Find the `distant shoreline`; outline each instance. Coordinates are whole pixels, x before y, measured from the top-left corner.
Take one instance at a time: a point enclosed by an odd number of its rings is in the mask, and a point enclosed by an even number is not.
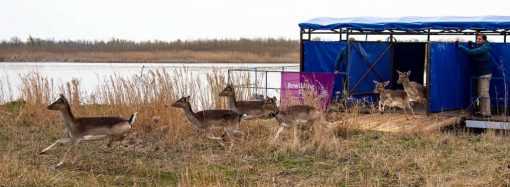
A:
[[[177,64],[183,64],[187,63],[198,64],[297,64],[300,62],[215,62],[193,61],[146,61],[142,62],[138,61],[40,61],[34,60],[36,61],[0,61],[0,63],[146,63],[150,64],[148,63]]]

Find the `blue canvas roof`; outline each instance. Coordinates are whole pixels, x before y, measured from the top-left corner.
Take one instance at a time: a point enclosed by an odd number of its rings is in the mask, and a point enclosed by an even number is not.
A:
[[[483,16],[469,17],[447,16],[443,16],[441,17],[411,17],[389,18],[365,17],[338,18],[324,17],[315,18],[299,24],[299,28],[305,28],[317,30],[330,30],[344,28],[350,28],[358,30],[380,31],[387,30],[418,31],[421,31],[431,29],[445,30],[452,29],[459,29],[463,30],[468,29],[497,30],[501,29],[510,30],[510,16]]]

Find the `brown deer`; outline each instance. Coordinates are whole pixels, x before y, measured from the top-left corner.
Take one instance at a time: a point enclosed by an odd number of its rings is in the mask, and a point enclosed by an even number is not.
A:
[[[414,81],[410,81],[409,77],[411,73],[411,71],[403,72],[397,71],[399,75],[399,78],[397,82],[398,84],[402,84],[404,88],[404,90],[407,94],[411,102],[415,102],[422,103],[426,102],[425,87],[421,84],[418,83]]]
[[[224,97],[228,97],[230,110],[247,115],[244,119],[248,120],[252,119],[261,118],[268,118],[269,114],[272,111],[264,110],[263,111],[262,105],[263,105],[265,101],[264,100],[258,101],[237,101],[236,99],[234,87],[231,85],[227,85],[223,90],[223,91],[219,93],[219,96]],[[276,101],[276,98],[276,97],[271,98]],[[276,107],[276,102],[274,103]]]
[[[246,115],[230,110],[205,110],[197,112],[193,112],[191,106],[190,101],[190,96],[186,96],[188,97],[183,97],[175,102],[171,106],[173,107],[182,108],[191,124],[195,127],[201,131],[206,131],[209,139],[216,140],[222,147],[226,147],[225,146],[221,137],[215,137],[212,131],[214,129],[223,129],[224,131],[231,140],[233,140],[233,133],[242,133],[239,127],[240,120]]]
[[[129,120],[117,117],[75,117],[72,112],[68,100],[60,93],[60,98],[47,107],[50,110],[57,110],[61,112],[64,120],[64,125],[69,137],[60,139],[41,151],[40,154],[43,154],[53,147],[58,144],[73,144],[65,154],[58,164],[54,167],[60,167],[65,161],[69,153],[73,147],[77,146],[80,141],[95,140],[106,138],[111,138],[106,146],[110,147],[114,141],[122,141],[131,129],[137,114],[136,112],[132,114]]]
[[[413,115],[413,118],[417,119],[416,118],[412,107],[411,107],[409,98],[407,94],[404,90],[393,90],[385,89],[385,88],[389,83],[389,81],[384,82],[380,83],[374,80],[375,86],[374,93],[376,93],[380,94],[380,98],[378,104],[379,110],[382,114],[386,106],[391,107],[397,107],[403,109],[407,120],[409,119],[407,113],[406,109],[410,109]]]
[[[286,109],[281,111],[274,105],[275,101],[271,98],[267,98],[263,106],[262,105],[263,109],[271,109],[272,111],[268,116],[275,117],[278,124],[278,128],[275,137],[273,138],[273,142],[277,140],[279,135],[285,128],[289,128],[294,125],[305,124],[316,124],[320,122],[322,118],[322,112],[311,106],[307,105],[295,105],[287,107]]]

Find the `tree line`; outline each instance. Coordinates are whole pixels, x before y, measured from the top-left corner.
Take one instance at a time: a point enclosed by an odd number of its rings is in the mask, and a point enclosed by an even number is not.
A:
[[[33,52],[50,52],[57,53],[80,52],[120,52],[141,51],[145,52],[170,51],[181,51],[185,50],[192,51],[223,51],[248,52],[260,55],[266,55],[277,56],[299,51],[299,40],[266,38],[252,39],[243,38],[239,39],[218,39],[196,40],[186,41],[188,40],[162,41],[157,40],[151,41],[133,41],[113,38],[107,41],[99,40],[90,41],[84,40],[64,40],[56,41],[52,39],[43,39],[30,37],[24,41],[16,36],[8,40],[1,41],[0,46],[0,50],[6,50],[15,51],[19,50]]]

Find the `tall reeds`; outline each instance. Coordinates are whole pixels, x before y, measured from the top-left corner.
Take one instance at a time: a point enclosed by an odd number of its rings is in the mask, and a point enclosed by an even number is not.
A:
[[[351,124],[347,120],[337,123],[324,122],[309,130],[296,128],[285,130],[276,143],[269,142],[275,133],[276,123],[274,119],[265,120],[241,121],[241,128],[245,133],[232,149],[224,150],[190,125],[182,111],[168,106],[180,97],[191,95],[193,108],[196,112],[201,104],[202,109],[226,108],[226,100],[217,98],[218,93],[226,86],[225,75],[219,71],[207,74],[201,83],[187,79],[197,80],[197,75],[186,69],[172,72],[162,69],[142,70],[134,76],[126,77],[115,75],[106,80],[94,90],[83,90],[78,79],[59,85],[36,72],[24,75],[20,89],[25,103],[21,103],[13,109],[2,106],[0,110],[0,186],[61,185],[65,186],[89,184],[106,185],[171,185],[193,186],[259,185],[308,186],[323,185],[327,186],[342,185],[366,186],[371,185],[459,185],[463,184],[508,185],[509,170],[506,166],[510,161],[505,153],[510,149],[508,137],[496,135],[493,131],[479,136],[433,133],[425,135],[407,134],[390,134],[378,132],[363,132],[345,128]],[[46,110],[46,106],[55,99],[59,93],[64,93],[72,103],[71,107],[76,116],[120,116],[126,118],[133,112],[140,112],[132,133],[126,140],[128,147],[104,148],[104,141],[82,143],[65,167],[60,170],[49,169],[55,159],[66,151],[62,148],[56,148],[46,155],[37,155],[38,151],[56,139],[65,137],[61,117],[58,112]],[[237,89],[238,98],[247,99],[252,95],[247,89]],[[252,82],[242,77],[232,79],[236,85]],[[353,110],[348,115],[357,115]]]

